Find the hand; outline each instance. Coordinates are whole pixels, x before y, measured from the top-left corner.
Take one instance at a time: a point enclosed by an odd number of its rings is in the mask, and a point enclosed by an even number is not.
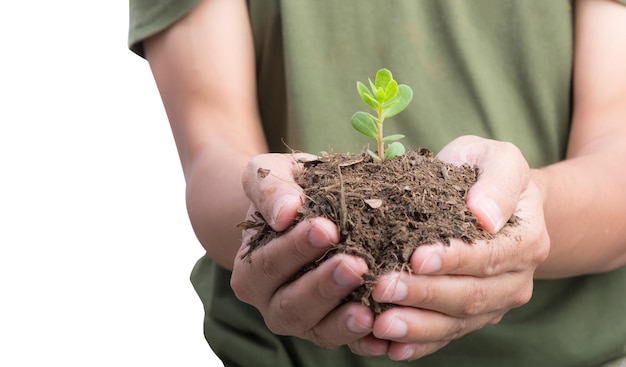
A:
[[[302,222],[286,233],[252,252],[249,260],[240,258],[247,252],[247,244],[256,230],[245,231],[242,245],[235,259],[231,282],[231,287],[239,299],[256,307],[261,313],[269,329],[275,334],[298,336],[326,348],[333,348],[356,341],[371,332],[374,319],[372,312],[366,307],[356,303],[341,304],[342,300],[361,284],[363,274],[368,270],[365,262],[358,257],[346,255],[336,255],[295,281],[290,282],[300,269],[319,258],[339,241],[338,229],[332,222],[322,217]],[[293,182],[293,175],[301,168],[296,159],[312,158],[307,155],[291,155],[268,154],[256,156],[249,162],[243,173],[242,180],[245,192],[252,203],[247,216],[259,211],[275,231],[283,231],[292,224],[303,199],[301,188]],[[259,169],[269,170],[269,175],[259,175]]]
[[[384,347],[389,357],[395,360],[412,360],[435,352],[450,342],[486,325],[499,322],[505,313],[528,302],[532,294],[534,272],[537,266],[546,259],[549,251],[549,240],[543,217],[542,197],[539,189],[530,178],[528,166],[518,149],[510,144],[468,136],[457,139],[446,146],[438,156],[442,160],[459,165],[465,163],[477,165],[480,171],[478,180],[468,194],[467,204],[483,228],[493,233],[499,232],[513,212],[521,219],[516,226],[508,227],[492,239],[469,244],[453,239],[449,247],[442,244],[422,245],[415,250],[411,258],[412,273],[395,273],[382,276],[372,295],[376,301],[393,303],[399,305],[377,316],[373,328],[373,334],[350,344],[352,351],[362,355],[379,354]]]

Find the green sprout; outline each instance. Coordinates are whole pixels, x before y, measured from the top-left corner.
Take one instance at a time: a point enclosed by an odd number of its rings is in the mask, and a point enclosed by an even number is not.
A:
[[[361,82],[357,82],[357,89],[363,101],[378,114],[375,116],[369,113],[358,111],[352,117],[351,122],[353,127],[359,132],[366,136],[376,139],[378,152],[376,153],[368,149],[368,153],[377,161],[382,161],[386,159],[392,159],[405,153],[405,147],[398,140],[404,138],[404,135],[398,134],[390,135],[385,137],[383,134],[383,123],[385,119],[393,116],[403,111],[411,101],[413,96],[412,89],[408,86],[403,84],[399,84],[393,79],[392,74],[389,70],[383,68],[378,71],[373,83],[369,77],[370,90]],[[391,142],[388,146],[386,150],[384,144]]]

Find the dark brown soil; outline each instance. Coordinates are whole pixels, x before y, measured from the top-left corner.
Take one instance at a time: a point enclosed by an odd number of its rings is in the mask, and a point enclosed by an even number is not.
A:
[[[371,297],[372,288],[381,274],[397,270],[410,270],[409,259],[414,249],[421,244],[443,242],[449,245],[451,238],[458,238],[470,243],[476,240],[490,238],[490,234],[480,228],[465,203],[468,190],[476,182],[478,174],[477,169],[469,166],[456,167],[436,159],[428,149],[421,149],[382,163],[376,162],[366,153],[358,155],[334,154],[306,163],[303,171],[296,177],[296,181],[303,189],[307,199],[301,208],[295,224],[307,218],[322,216],[336,223],[340,231],[340,242],[320,259],[306,267],[295,278],[319,265],[323,261],[337,253],[356,254],[365,260],[370,271],[364,275],[364,284],[355,290],[345,301],[359,301],[378,314],[392,305],[378,304]],[[259,232],[252,238],[246,258],[253,251],[281,234],[273,231],[258,213],[256,219],[239,224],[245,228],[258,228]],[[265,171],[258,173],[262,176],[270,173]]]

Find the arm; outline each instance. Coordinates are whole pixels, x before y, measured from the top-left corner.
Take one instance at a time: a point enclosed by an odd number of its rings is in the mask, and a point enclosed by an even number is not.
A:
[[[626,196],[626,169],[624,165],[626,154],[626,7],[613,1],[603,0],[585,0],[577,2],[576,13],[576,40],[574,86],[574,114],[566,160],[533,172],[533,176],[543,191],[545,216],[552,243],[550,256],[538,269],[536,277],[555,278],[610,271],[626,264],[626,227],[624,223]]]
[[[285,284],[295,272],[327,251],[338,238],[337,228],[332,223],[321,218],[302,224],[297,229],[255,252],[255,260],[250,264],[235,256],[241,245],[242,232],[234,226],[246,217],[247,210],[258,210],[274,220],[272,224],[277,230],[284,230],[292,222],[301,203],[301,191],[282,180],[275,181],[275,185],[253,185],[259,167],[270,168],[273,174],[261,183],[269,183],[273,177],[289,177],[297,166],[292,155],[265,154],[267,149],[259,119],[257,107],[253,48],[246,5],[244,0],[205,0],[176,24],[145,42],[145,50],[172,127],[187,185],[187,203],[190,219],[198,238],[211,258],[226,269],[233,269],[233,287],[240,297],[247,299],[263,313],[269,327],[276,333],[297,335],[329,347],[345,344],[369,333],[373,317],[366,307],[355,304],[346,305],[336,312],[332,312],[342,299],[361,283],[361,276],[366,270],[365,262],[351,256],[337,256],[315,272],[315,279],[293,286]],[[295,294],[305,295],[304,304],[282,302]],[[242,173],[247,195],[242,188]]]
[[[244,218],[249,202],[241,188],[240,172],[251,157],[267,150],[257,110],[254,56],[249,20],[245,1],[225,0],[205,0],[174,25],[145,42],[146,55],[161,95],[173,132],[187,185],[186,194],[189,216],[196,235],[210,257],[225,268],[232,268],[235,254],[241,243],[241,231],[234,226]]]

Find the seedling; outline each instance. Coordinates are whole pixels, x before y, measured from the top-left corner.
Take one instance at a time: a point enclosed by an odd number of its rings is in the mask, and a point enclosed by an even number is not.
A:
[[[413,94],[412,89],[408,86],[403,84],[399,84],[393,79],[392,74],[389,70],[383,68],[377,72],[374,83],[368,78],[370,89],[361,82],[357,82],[357,89],[362,100],[371,108],[376,112],[376,116],[369,113],[360,111],[355,113],[352,117],[351,122],[353,127],[359,132],[366,136],[376,139],[377,143],[377,154],[369,149],[367,151],[375,160],[380,162],[386,159],[391,159],[405,153],[405,148],[402,143],[396,141],[404,138],[404,135],[398,134],[390,135],[385,137],[383,134],[383,123],[385,119],[396,115],[404,110],[412,100]],[[385,143],[390,143],[386,150]]]

